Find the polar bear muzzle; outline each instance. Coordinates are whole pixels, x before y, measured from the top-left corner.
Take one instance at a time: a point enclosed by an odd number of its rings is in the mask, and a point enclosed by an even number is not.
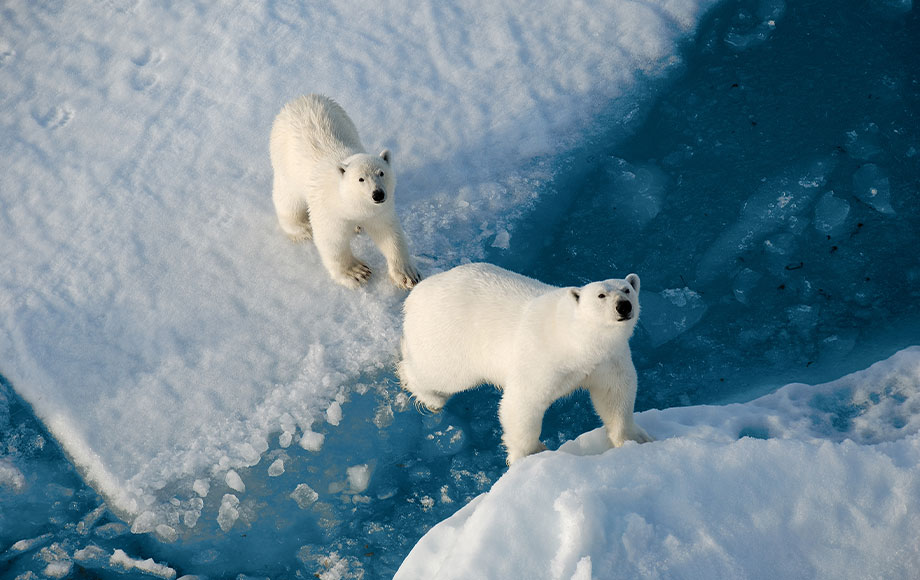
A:
[[[618,300],[615,307],[616,311],[620,317],[619,320],[622,321],[628,320],[631,316],[632,310],[632,303],[628,300]]]
[[[373,191],[371,196],[373,201],[378,204],[385,202],[386,196],[384,190],[378,188]]]

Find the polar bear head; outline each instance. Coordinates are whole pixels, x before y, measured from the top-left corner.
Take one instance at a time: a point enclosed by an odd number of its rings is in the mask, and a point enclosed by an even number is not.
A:
[[[395,173],[391,165],[392,158],[391,151],[384,149],[379,156],[363,153],[353,155],[344,160],[338,167],[340,174],[339,192],[342,200],[356,215],[372,215],[378,213],[384,207],[392,207],[392,201],[396,183]]]
[[[590,283],[580,288],[570,288],[568,297],[575,305],[576,318],[604,328],[626,330],[630,336],[639,316],[639,299],[640,280],[638,275],[631,273],[624,279],[612,279]]]

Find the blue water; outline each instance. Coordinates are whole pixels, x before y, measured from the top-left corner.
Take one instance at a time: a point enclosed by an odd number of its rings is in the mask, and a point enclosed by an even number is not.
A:
[[[553,284],[569,285],[636,272],[642,277],[643,317],[632,344],[640,381],[637,409],[744,399],[790,381],[820,382],[854,371],[920,340],[920,65],[920,19],[907,2],[726,2],[707,18],[694,45],[687,47],[686,74],[628,122],[613,117],[584,144],[552,161],[559,168],[531,219],[512,234],[510,249],[493,251],[490,260]],[[327,426],[326,443],[320,454],[272,447],[258,466],[240,472],[247,486],[238,523],[226,534],[217,527],[217,510],[205,511],[191,535],[171,544],[132,534],[81,480],[52,438],[5,381],[0,381],[0,459],[17,467],[27,478],[22,491],[0,486],[0,578],[39,574],[54,558],[69,557],[88,544],[166,563],[180,573],[225,577],[308,578],[343,565],[343,577],[388,578],[422,534],[494,483],[505,469],[496,414],[498,394],[488,387],[454,397],[440,415],[428,416],[399,406],[395,377],[385,374],[361,379],[368,392],[352,396],[339,427]],[[551,448],[599,424],[586,397],[579,393],[555,404],[547,414],[542,435]],[[369,487],[356,494],[341,490],[341,467],[364,464],[372,469]],[[74,561],[69,577],[125,578],[101,561]],[[319,500],[302,510],[288,495],[298,481],[313,484]],[[269,478],[266,467],[277,457],[285,458],[285,474]],[[10,550],[16,540],[39,538],[29,550]]]

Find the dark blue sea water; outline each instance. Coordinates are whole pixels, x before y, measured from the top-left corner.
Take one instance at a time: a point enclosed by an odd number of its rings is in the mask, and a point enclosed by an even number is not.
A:
[[[491,261],[559,286],[638,272],[642,279],[642,319],[632,344],[640,381],[637,409],[745,399],[790,381],[821,382],[852,372],[920,340],[920,19],[909,1],[788,2],[767,0],[725,2],[704,21],[697,40],[686,48],[685,72],[628,119],[606,119],[587,142],[551,161],[558,168],[529,221],[512,233],[510,248],[492,252]],[[0,487],[0,578],[46,577],[61,562],[69,578],[125,578],[107,560],[81,550],[89,544],[170,565],[180,576],[302,578],[389,578],[423,533],[495,483],[505,469],[496,414],[498,395],[489,387],[454,397],[440,415],[427,416],[401,404],[393,375],[362,377],[363,393],[352,396],[339,427],[327,426],[326,444],[318,455],[272,447],[259,465],[242,474],[248,486],[239,524],[226,534],[217,528],[217,513],[204,512],[192,535],[169,545],[130,531],[80,479],[62,451],[6,381],[0,381],[0,469],[13,465],[25,478]],[[545,419],[543,437],[551,448],[599,424],[586,397],[577,394],[553,405]],[[350,489],[331,466],[366,466],[371,476],[366,489]],[[316,502],[301,510],[288,494],[306,473],[316,483]],[[283,456],[286,473],[269,478],[266,466]]]

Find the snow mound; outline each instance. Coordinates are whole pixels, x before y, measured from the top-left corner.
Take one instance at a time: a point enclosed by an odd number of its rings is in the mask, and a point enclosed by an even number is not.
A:
[[[749,403],[654,410],[639,414],[638,421],[660,441],[610,450],[602,429],[590,432],[552,452],[541,453],[515,465],[492,488],[426,534],[404,562],[395,578],[663,578],[686,577],[731,578],[879,578],[912,577],[920,567],[920,547],[915,540],[920,529],[920,347],[911,347],[863,371],[814,387],[794,383]]]

